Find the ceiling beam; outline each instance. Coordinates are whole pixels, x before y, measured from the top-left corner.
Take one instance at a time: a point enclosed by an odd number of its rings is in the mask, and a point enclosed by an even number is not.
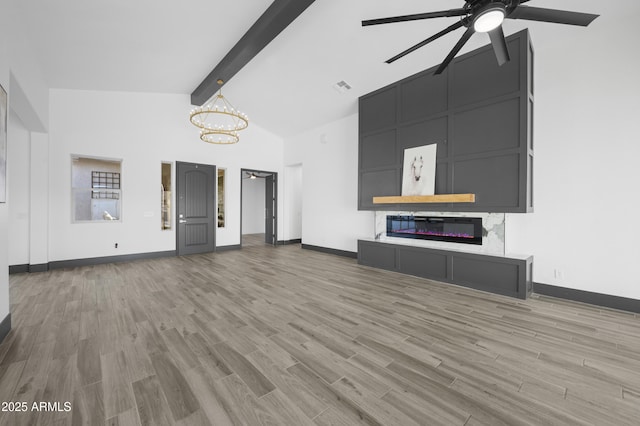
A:
[[[191,103],[198,106],[202,105],[216,93],[220,87],[217,80],[222,80],[223,84],[227,82],[241,69],[248,63],[281,32],[316,0],[275,0],[213,70],[191,94]]]

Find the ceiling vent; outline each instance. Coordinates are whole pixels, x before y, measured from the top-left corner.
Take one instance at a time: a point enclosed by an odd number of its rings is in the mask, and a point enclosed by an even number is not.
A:
[[[340,93],[344,93],[351,89],[352,88],[348,83],[343,80],[342,80],[333,85],[333,88]]]

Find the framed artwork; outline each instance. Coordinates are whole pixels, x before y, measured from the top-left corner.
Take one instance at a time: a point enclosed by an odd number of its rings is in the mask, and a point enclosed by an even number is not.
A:
[[[404,149],[403,173],[402,184],[402,196],[419,195],[434,195],[435,187],[436,152],[437,144],[433,144]]]
[[[7,101],[7,94],[3,87],[0,84],[0,203],[6,203],[6,174],[7,166],[6,168],[7,145],[7,110],[8,106]]]

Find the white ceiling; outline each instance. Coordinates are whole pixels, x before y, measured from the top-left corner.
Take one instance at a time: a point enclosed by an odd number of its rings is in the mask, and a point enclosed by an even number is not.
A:
[[[247,113],[256,124],[284,137],[289,136],[339,118],[357,110],[357,97],[441,62],[462,34],[460,29],[390,65],[383,63],[388,58],[448,26],[459,18],[443,18],[362,28],[359,21],[366,19],[456,8],[463,6],[463,0],[386,0],[317,0],[289,27],[225,85],[225,96],[238,108]],[[23,13],[21,18],[38,52],[47,83],[54,88],[190,94],[271,3],[271,0],[184,0],[177,2],[142,0],[20,0],[19,7]],[[589,28],[510,20],[503,25],[507,35],[529,27],[537,55],[547,46],[565,44],[569,50],[591,30],[603,34],[603,27],[617,25],[619,19],[639,14],[638,0],[533,0],[527,5],[602,14]],[[486,34],[476,34],[462,51],[468,51],[489,43]],[[331,87],[340,80],[348,82],[354,89],[341,95]],[[609,48],[603,43],[601,49]]]

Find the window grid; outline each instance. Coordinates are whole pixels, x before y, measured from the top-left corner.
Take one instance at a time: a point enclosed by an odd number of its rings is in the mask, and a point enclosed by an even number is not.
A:
[[[120,173],[112,172],[92,171],[91,175],[92,181],[92,189],[101,189],[97,191],[92,191],[91,197],[94,199],[119,199],[120,197],[119,191],[104,191],[104,189],[120,189]]]

